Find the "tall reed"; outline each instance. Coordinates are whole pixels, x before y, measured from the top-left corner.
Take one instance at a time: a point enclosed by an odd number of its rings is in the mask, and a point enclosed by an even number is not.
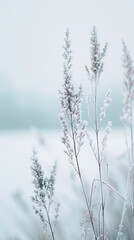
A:
[[[131,211],[131,239],[134,239],[134,66],[132,58],[130,52],[127,47],[124,41],[123,42],[123,57],[122,57],[124,72],[123,93],[124,98],[123,107],[123,117],[122,115],[121,119],[123,122],[124,127],[126,144],[127,150],[128,158],[130,169],[128,175],[127,186],[126,195],[126,199],[129,203]],[[123,234],[123,221],[125,217],[125,207],[126,203],[125,201],[123,210],[120,224],[118,232],[118,240]]]
[[[98,41],[97,32],[94,26],[91,35],[91,53],[90,60],[91,64],[90,67],[85,66],[87,75],[88,75],[90,90],[87,103],[90,129],[87,129],[87,122],[82,120],[81,113],[82,94],[83,94],[82,86],[79,86],[78,90],[75,89],[72,80],[72,53],[70,35],[68,28],[65,35],[65,40],[63,56],[64,60],[63,71],[63,85],[59,93],[61,108],[60,120],[63,134],[62,141],[65,147],[65,153],[68,159],[79,179],[87,211],[86,228],[91,228],[93,234],[87,239],[104,240],[108,240],[109,238],[108,233],[109,227],[106,221],[106,190],[108,189],[118,195],[121,199],[126,200],[120,193],[109,184],[107,175],[108,167],[105,168],[104,153],[107,143],[108,136],[110,132],[112,124],[112,121],[107,122],[103,135],[102,132],[104,123],[103,122],[108,107],[111,101],[111,90],[107,91],[102,107],[99,110],[98,103],[98,92],[104,65],[104,59],[107,49],[107,44],[105,44],[102,50]],[[55,209],[55,216],[54,220],[50,210],[53,206],[55,177],[56,171],[56,166],[55,164],[49,178],[44,176],[44,174],[38,160],[37,152],[34,149],[32,159],[33,163],[32,168],[32,172],[34,179],[34,195],[32,199],[35,205],[34,206],[35,213],[40,217],[43,227],[51,240],[56,240],[55,229],[57,223],[59,210],[59,205],[58,203]],[[89,198],[86,190],[83,176],[80,165],[80,154],[82,146],[87,138],[98,166],[98,178],[93,180],[91,187],[91,193]],[[128,81],[125,82],[126,92],[126,96],[125,100],[126,104],[124,110],[124,114],[130,114],[126,119],[130,121],[129,125],[131,132],[131,159],[130,157],[131,167],[130,176],[133,169],[132,162],[133,164],[133,142],[132,105],[128,91]],[[95,185],[99,182],[99,193],[100,191],[99,205],[97,215],[97,225],[93,208]],[[131,62],[131,59],[129,59],[128,55],[124,55],[130,60],[129,64],[124,59],[125,69],[127,68],[126,79],[133,74],[127,69]],[[128,53],[127,52],[125,45],[124,46],[124,54]],[[131,107],[128,112],[128,101]],[[133,86],[132,78],[130,78],[131,85]],[[85,231],[85,240],[87,235]],[[89,165],[91,170],[90,162],[89,160]],[[121,233],[120,229],[117,233]],[[133,214],[132,216],[132,222],[133,220]]]
[[[91,212],[89,207],[89,203],[83,180],[79,163],[79,155],[81,148],[83,144],[83,139],[85,135],[86,122],[81,121],[81,103],[82,91],[82,87],[80,86],[78,91],[76,93],[76,91],[72,83],[72,75],[71,71],[72,63],[72,56],[71,43],[69,34],[69,30],[67,28],[65,39],[64,54],[63,52],[64,62],[64,79],[63,88],[59,93],[62,112],[60,115],[60,120],[62,125],[63,133],[62,141],[66,148],[65,152],[69,160],[77,174],[79,178],[81,185],[85,202],[91,223],[93,232],[94,234],[95,240],[97,240],[97,236]]]
[[[88,136],[89,143],[94,154],[95,159],[97,160],[99,173],[100,187],[101,198],[100,209],[102,217],[102,221],[99,215],[99,239],[107,239],[106,232],[107,232],[106,228],[105,217],[105,197],[103,185],[102,180],[103,182],[103,158],[104,150],[106,146],[107,140],[108,135],[109,135],[112,123],[110,122],[107,123],[103,139],[101,139],[100,134],[100,133],[102,122],[105,116],[107,107],[108,107],[110,102],[111,102],[111,93],[110,89],[106,94],[106,98],[104,101],[103,107],[100,109],[100,113],[98,113],[98,92],[101,75],[103,71],[104,64],[103,59],[105,56],[107,48],[107,44],[105,44],[104,48],[100,51],[100,45],[98,41],[97,34],[95,27],[94,26],[91,35],[91,55],[90,59],[91,65],[89,69],[86,65],[86,70],[90,84],[91,89],[89,94],[88,101],[88,107],[89,119],[93,130],[95,135],[95,142],[92,138],[90,132],[87,133],[87,138]],[[93,108],[92,113],[91,112],[91,108],[92,110]]]
[[[103,156],[107,141],[107,138],[110,132],[111,126],[111,122],[107,123],[105,131],[103,138],[100,137],[100,130],[103,120],[105,116],[107,107],[111,101],[111,93],[110,89],[106,94],[106,98],[104,101],[103,107],[100,109],[100,113],[98,113],[98,88],[100,80],[101,75],[103,71],[103,65],[104,67],[103,59],[106,53],[107,48],[107,44],[105,44],[104,48],[100,51],[100,45],[97,38],[97,33],[95,27],[94,27],[91,34],[91,65],[89,69],[86,65],[86,71],[90,82],[91,90],[90,96],[92,99],[90,107],[90,101],[88,97],[88,107],[90,127],[92,126],[92,128],[95,134],[95,144],[91,138],[91,134],[86,129],[86,123],[82,121],[81,116],[81,107],[82,87],[80,86],[78,91],[76,91],[72,82],[72,76],[71,72],[72,64],[72,57],[71,42],[69,36],[69,30],[67,30],[65,39],[64,54],[63,53],[64,61],[64,81],[62,90],[59,93],[62,112],[60,116],[60,120],[62,125],[63,133],[62,141],[66,148],[65,152],[68,158],[74,169],[78,175],[81,185],[88,213],[88,218],[91,224],[91,225],[95,240],[100,239],[107,240],[107,231],[105,219],[105,200],[104,187],[108,186],[106,182],[103,181],[103,170],[102,168]],[[101,199],[98,219],[98,228],[96,228],[92,208],[94,185],[95,181],[93,181],[91,192],[91,196],[92,197],[88,198],[85,188],[81,171],[79,163],[79,155],[83,142],[85,135],[88,137],[89,143],[93,151],[96,160],[98,164],[99,176],[100,189]],[[93,112],[89,111],[92,107]]]

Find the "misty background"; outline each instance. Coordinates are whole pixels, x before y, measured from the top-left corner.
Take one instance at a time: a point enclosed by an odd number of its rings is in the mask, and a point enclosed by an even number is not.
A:
[[[0,129],[19,129],[32,127],[45,128],[56,128],[60,126],[58,116],[60,109],[58,95],[58,90],[61,89],[63,73],[63,59],[62,55],[63,51],[62,47],[64,43],[64,35],[67,27],[69,27],[72,41],[73,57],[73,80],[75,85],[82,84],[86,94],[89,86],[84,66],[90,64],[90,33],[94,24],[97,28],[99,40],[103,46],[106,41],[108,42],[108,51],[105,60],[104,72],[100,84],[100,106],[108,88],[112,88],[112,102],[108,112],[108,119],[113,120],[113,126],[120,126],[120,120],[122,104],[122,93],[123,73],[121,57],[122,53],[122,40],[123,38],[134,56],[134,37],[133,16],[134,2],[131,0],[100,0],[83,0],[70,0],[66,1],[60,0],[11,0],[0,0]],[[86,106],[83,109],[83,118],[86,118]],[[84,96],[83,106],[85,105],[85,101],[86,96]]]
[[[35,216],[32,207],[31,196],[33,196],[33,190],[31,167],[32,163],[31,159],[33,147],[36,147],[39,155],[39,161],[43,169],[45,176],[48,176],[56,159],[58,163],[56,182],[56,201],[61,203],[59,226],[59,239],[80,239],[81,230],[79,221],[84,212],[85,208],[82,197],[80,185],[74,170],[67,160],[67,157],[64,152],[64,146],[61,141],[62,131],[58,117],[60,110],[58,91],[61,87],[63,82],[63,48],[66,29],[70,28],[70,36],[72,41],[73,59],[72,75],[75,87],[82,83],[84,91],[84,95],[82,104],[83,114],[83,120],[87,120],[87,116],[86,97],[89,90],[90,86],[85,69],[85,65],[90,66],[90,35],[93,27],[95,24],[98,34],[98,39],[102,47],[108,41],[108,50],[105,59],[104,71],[101,78],[99,92],[99,99],[98,106],[102,106],[105,94],[110,87],[112,90],[112,100],[106,114],[106,121],[112,120],[113,124],[112,131],[110,135],[105,153],[105,158],[108,163],[109,168],[108,173],[109,181],[124,197],[126,190],[126,182],[128,171],[128,157],[126,153],[126,145],[123,128],[118,128],[121,126],[120,117],[122,114],[122,103],[123,99],[122,92],[123,83],[122,52],[122,39],[124,39],[134,58],[134,0],[0,0],[0,152],[1,156],[0,167],[0,240],[13,240],[22,239],[29,240],[46,239],[38,237],[44,233],[38,216]],[[88,143],[85,138],[85,143],[81,151],[80,160],[85,187],[90,191],[90,185],[93,179],[98,177],[98,167]],[[112,196],[108,206],[112,206],[108,211],[111,221],[108,225],[113,233],[117,231],[119,225],[123,204],[122,199]],[[101,137],[103,137],[105,133],[102,128]]]

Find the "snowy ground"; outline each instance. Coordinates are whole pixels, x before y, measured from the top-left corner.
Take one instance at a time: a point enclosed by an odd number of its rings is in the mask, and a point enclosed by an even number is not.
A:
[[[0,135],[0,208],[0,240],[4,240],[13,237],[18,236],[22,239],[28,239],[37,240],[36,231],[38,223],[38,217],[32,215],[32,206],[30,198],[33,192],[31,169],[30,171],[32,150],[34,146],[37,148],[39,155],[39,159],[43,167],[45,174],[47,175],[56,159],[58,163],[56,186],[56,200],[61,202],[60,225],[59,233],[60,232],[61,239],[79,239],[81,233],[79,225],[80,219],[84,206],[78,179],[73,170],[71,165],[69,164],[66,156],[63,152],[63,146],[61,142],[61,132],[56,132],[44,131],[43,133],[33,130],[25,132],[1,132]],[[113,130],[110,136],[106,155],[109,162],[109,181],[125,196],[125,187],[128,168],[127,159],[121,156],[125,150],[124,132],[120,130]],[[93,178],[98,176],[97,165],[87,144],[82,150],[80,158],[80,163],[87,188],[87,191],[90,191],[89,186]],[[30,209],[20,204],[18,204],[15,200],[20,194]],[[34,226],[33,221],[37,221],[35,230]],[[116,206],[113,211],[117,211]],[[41,232],[40,226],[39,231]]]

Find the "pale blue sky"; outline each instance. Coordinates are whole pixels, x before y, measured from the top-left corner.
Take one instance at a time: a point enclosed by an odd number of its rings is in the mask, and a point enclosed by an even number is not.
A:
[[[11,85],[17,89],[36,89],[43,92],[47,95],[55,95],[60,87],[62,80],[62,65],[63,61],[62,56],[62,49],[64,34],[67,27],[70,28],[74,58],[74,66],[73,70],[74,80],[86,84],[86,76],[84,68],[84,65],[89,63],[89,35],[93,25],[96,25],[98,32],[99,38],[102,43],[108,40],[109,44],[108,53],[106,59],[105,71],[103,75],[103,86],[110,87],[117,87],[117,82],[121,83],[122,79],[121,54],[121,39],[124,38],[133,54],[134,56],[134,16],[133,12],[134,6],[134,1],[130,0],[52,0],[0,0],[0,74],[9,81]]]

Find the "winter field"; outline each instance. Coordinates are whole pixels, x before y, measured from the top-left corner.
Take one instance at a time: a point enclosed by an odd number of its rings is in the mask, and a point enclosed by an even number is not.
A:
[[[58,0],[54,1],[40,0],[0,0],[0,7],[0,139],[0,240],[134,240],[134,63],[133,14],[134,4],[132,0],[125,1],[103,0],[68,1]]]
[[[0,151],[1,155],[0,174],[0,190],[1,194],[0,199],[0,240],[11,239],[32,239],[30,240],[44,239],[44,233],[38,216],[34,215],[32,207],[32,202],[30,198],[33,193],[32,177],[30,168],[32,151],[33,147],[36,147],[39,155],[39,161],[43,168],[45,175],[48,175],[55,160],[57,160],[57,171],[55,193],[56,200],[61,202],[59,222],[57,230],[58,237],[63,240],[72,239],[80,239],[83,229],[80,225],[81,220],[85,212],[85,207],[78,178],[76,174],[64,153],[64,147],[61,141],[62,131],[46,131],[28,130],[30,131],[6,132],[0,132]],[[124,151],[126,148],[123,129],[113,129],[109,137],[108,145],[105,154],[105,160],[108,164],[108,170],[109,174],[108,181],[111,185],[125,197],[128,168],[129,167],[127,158]],[[84,181],[88,195],[90,194],[90,188],[93,178],[98,178],[98,172],[97,163],[90,149],[88,142],[86,142],[81,151],[80,160]],[[111,231],[115,240],[115,235],[118,227],[123,206],[123,201],[120,197],[108,189],[106,201],[108,208],[108,223],[111,224]],[[97,200],[95,196],[95,201],[97,205]]]

